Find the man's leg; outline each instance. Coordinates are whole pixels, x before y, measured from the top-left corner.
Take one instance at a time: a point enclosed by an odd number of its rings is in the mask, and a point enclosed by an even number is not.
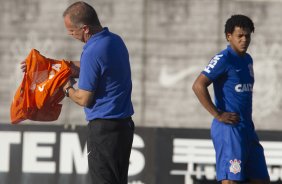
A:
[[[134,124],[132,120],[130,120],[127,122],[123,122],[112,120],[94,120],[89,123],[89,133],[87,143],[88,149],[88,153],[89,172],[91,176],[93,184],[128,184],[127,180],[129,160],[130,154],[133,138],[134,128]]]
[[[247,175],[249,179],[251,184],[269,184],[270,182],[270,178],[269,176],[265,158],[263,148],[259,142],[259,141],[254,131],[253,138],[253,139],[250,144],[250,153],[248,161],[248,164],[246,165],[247,169]]]
[[[240,126],[232,126],[228,125],[218,122],[213,122],[212,126],[211,135],[213,142],[216,154],[216,174],[217,180],[223,183],[232,183],[246,180],[246,174],[245,176],[246,171],[245,169],[247,148],[247,141],[245,129]]]

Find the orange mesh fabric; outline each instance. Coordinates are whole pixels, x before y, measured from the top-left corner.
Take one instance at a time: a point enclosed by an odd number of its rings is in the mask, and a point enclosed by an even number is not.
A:
[[[37,50],[33,49],[30,53],[26,59],[27,70],[25,74],[21,84],[17,90],[14,97],[13,101],[11,105],[10,113],[11,117],[11,123],[15,124],[27,119],[38,121],[52,121],[57,120],[60,114],[62,106],[60,103],[64,97],[64,93],[62,87],[71,75],[70,67],[68,62],[63,60],[56,60],[47,58],[41,55]]]

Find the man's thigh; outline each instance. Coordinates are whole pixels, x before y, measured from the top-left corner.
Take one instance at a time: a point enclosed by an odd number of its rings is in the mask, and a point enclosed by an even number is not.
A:
[[[108,184],[127,184],[127,177],[129,162],[130,153],[132,145],[134,129],[134,122],[123,123],[108,121],[104,121],[102,120],[89,125],[89,133],[87,142],[88,154],[89,171],[92,179],[94,183]]]

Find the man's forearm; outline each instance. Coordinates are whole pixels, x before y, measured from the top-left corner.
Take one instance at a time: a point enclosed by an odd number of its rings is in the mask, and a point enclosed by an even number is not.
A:
[[[90,105],[93,101],[94,93],[92,92],[90,92],[83,90],[71,88],[69,90],[69,98],[77,104],[81,106],[86,107],[90,106]]]
[[[198,87],[193,88],[194,92],[196,95],[198,99],[203,106],[212,116],[216,118],[219,114],[218,110],[217,109],[213,103],[211,99],[210,95],[207,88],[206,88],[202,86],[198,86]]]
[[[192,88],[195,94],[200,102],[203,106],[212,116],[217,117],[220,113],[215,106],[211,99],[210,94],[208,90],[208,87],[211,83],[211,81],[206,77],[202,74],[201,73],[195,81]]]

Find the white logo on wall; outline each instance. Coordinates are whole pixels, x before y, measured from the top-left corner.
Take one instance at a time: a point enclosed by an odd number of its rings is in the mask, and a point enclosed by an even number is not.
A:
[[[279,112],[281,112],[282,94],[282,84],[280,78],[282,77],[280,69],[282,66],[282,59],[281,44],[277,43],[267,43],[263,37],[258,36],[256,39],[257,43],[252,47],[250,47],[249,51],[253,58],[254,62],[254,66],[249,66],[250,71],[250,75],[254,76],[254,71],[255,73],[256,81],[254,86],[253,115],[254,121],[263,123],[267,117],[268,121],[278,120]],[[200,65],[195,64],[191,66],[189,65],[186,69],[176,70],[174,66],[164,66],[160,69],[159,82],[161,86],[165,87],[170,88],[182,81],[187,80],[188,76],[189,77],[197,78],[195,77],[201,72]],[[219,60],[220,56],[216,56],[205,69],[209,73]],[[241,88],[245,86],[238,86],[238,90],[243,89]],[[246,86],[250,91],[252,89],[251,86]],[[189,89],[191,89],[191,83],[189,83]],[[274,114],[277,116],[271,116]]]
[[[179,71],[169,71],[167,66],[163,66],[161,69],[159,77],[159,83],[164,87],[170,87],[176,84],[180,81],[186,78],[186,77],[193,76],[201,70],[199,68],[194,66],[184,69],[183,69]]]

